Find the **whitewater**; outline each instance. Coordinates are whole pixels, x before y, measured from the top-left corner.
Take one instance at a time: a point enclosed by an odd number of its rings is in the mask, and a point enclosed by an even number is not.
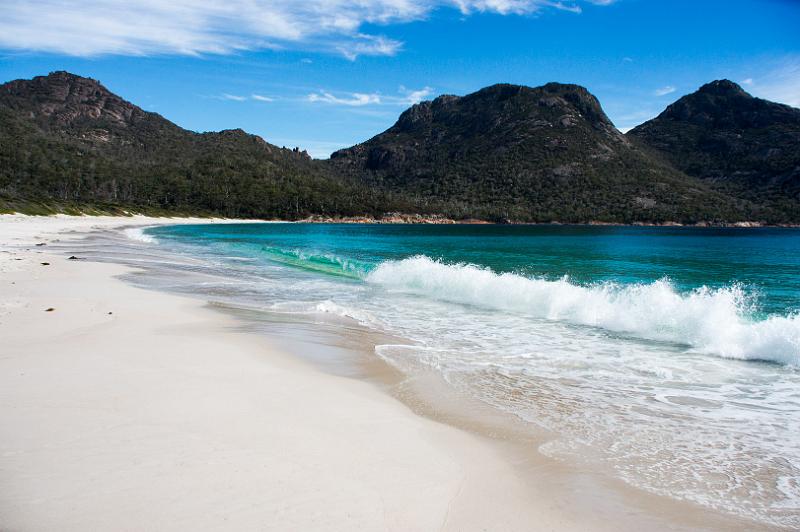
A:
[[[780,527],[800,528],[800,323],[800,231],[655,228],[356,226],[313,224],[175,226],[133,231],[85,252],[124,260],[147,271],[136,282],[276,316],[289,316],[314,323],[331,318],[398,340],[373,346],[376,356],[410,376],[433,371],[451,388],[553,436],[538,450],[549,456],[600,469],[646,491],[689,501]]]
[[[366,280],[393,289],[420,294],[446,301],[512,312],[533,317],[601,328],[616,332],[630,333],[641,338],[686,344],[701,351],[725,357],[771,361],[786,364],[800,365],[800,315],[771,316],[761,320],[751,318],[757,307],[756,298],[738,285],[713,289],[703,286],[682,294],[665,278],[649,284],[622,285],[610,282],[589,286],[574,285],[566,276],[557,281],[527,278],[513,273],[495,273],[491,269],[469,264],[445,264],[425,256],[417,256],[405,260],[384,262],[366,276]]]

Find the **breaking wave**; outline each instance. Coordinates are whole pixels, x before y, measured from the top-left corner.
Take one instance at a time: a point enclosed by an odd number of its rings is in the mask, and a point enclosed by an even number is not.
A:
[[[566,277],[556,281],[527,277],[512,273],[497,273],[487,268],[469,264],[446,264],[421,255],[407,259],[383,262],[366,275],[366,281],[394,290],[413,293],[444,301],[518,313],[535,318],[559,321],[580,325],[596,327],[645,339],[683,344],[701,352],[728,358],[769,361],[789,365],[800,365],[800,314],[774,315],[761,318],[756,317],[755,298],[738,285],[718,288],[701,287],[687,292],[680,292],[666,279],[647,284],[628,285],[605,283],[586,286],[573,283]]]
[[[137,227],[125,229],[123,232],[127,238],[137,241],[150,244],[155,244],[159,241],[154,237],[150,235],[145,232],[145,228]]]

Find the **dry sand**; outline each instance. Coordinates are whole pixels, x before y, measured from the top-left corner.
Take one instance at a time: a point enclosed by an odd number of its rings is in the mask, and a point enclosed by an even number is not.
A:
[[[69,260],[34,245],[100,228],[177,222],[171,220],[138,218],[28,217],[0,215],[0,530],[574,530],[667,528],[664,516],[641,516],[648,510],[615,502],[602,513],[578,511],[582,492],[596,487],[552,485],[552,472],[537,477],[535,464],[521,469],[489,440],[421,416],[370,383],[324,373],[309,363],[274,349],[266,338],[242,332],[231,317],[204,307],[203,302],[131,287],[114,277],[128,271],[122,266]]]

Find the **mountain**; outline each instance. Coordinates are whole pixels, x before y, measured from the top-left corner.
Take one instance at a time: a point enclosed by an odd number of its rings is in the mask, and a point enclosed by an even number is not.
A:
[[[330,163],[340,171],[378,189],[402,192],[427,208],[457,217],[465,215],[525,221],[662,221],[737,220],[757,218],[762,214],[757,206],[722,193],[672,167],[646,147],[633,143],[613,126],[595,97],[581,86],[552,83],[536,88],[504,84],[491,86],[466,96],[445,96],[417,104],[405,111],[391,128],[364,143],[333,153]]]
[[[753,98],[730,82],[714,82],[675,103],[657,118],[623,136],[608,119],[596,98],[581,86],[552,83],[536,88],[505,84],[495,85],[465,96],[444,96],[417,104],[402,113],[394,126],[362,144],[334,153],[329,161],[313,160],[304,152],[277,147],[241,130],[200,133],[188,131],[113,94],[97,81],[61,71],[27,80],[16,80],[0,85],[0,210],[110,212],[128,211],[293,219],[309,216],[378,216],[392,212],[520,222],[731,222],[755,220],[773,223],[800,222],[798,190],[798,110]]]
[[[297,218],[312,214],[363,214],[387,202],[357,183],[346,183],[331,174],[321,162],[313,160],[304,152],[279,148],[240,130],[205,133],[188,132],[155,113],[147,112],[112,93],[97,81],[64,72],[55,72],[29,80],[18,80],[0,85],[0,207],[4,202],[8,208],[39,202],[59,208],[70,207],[125,208],[215,214],[238,217],[268,217]]]
[[[753,97],[736,84],[726,79],[705,84],[697,91],[679,99],[658,116],[631,130],[626,136],[657,151],[674,166],[687,174],[701,179],[716,189],[758,201],[768,200],[794,213],[795,220],[800,207],[800,109]]]

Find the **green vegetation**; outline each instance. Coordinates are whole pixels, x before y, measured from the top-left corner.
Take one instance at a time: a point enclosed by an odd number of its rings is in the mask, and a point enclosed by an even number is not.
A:
[[[198,134],[183,130],[156,114],[146,112],[115,96],[94,81],[64,73],[55,73],[50,76],[5,84],[0,91],[0,199],[3,208],[33,212],[76,210],[110,212],[123,210],[153,214],[189,214],[296,219],[312,214],[344,214],[381,213],[384,206],[393,204],[387,194],[375,192],[358,183],[348,183],[332,175],[324,164],[296,150],[280,149],[240,130]]]
[[[756,219],[775,223],[800,221],[797,196],[773,185],[746,186],[740,181],[686,175],[706,157],[684,142],[680,150],[654,144],[640,134],[623,136],[606,117],[596,99],[581,86],[553,84],[535,88],[499,84],[464,97],[446,96],[411,107],[391,129],[360,145],[335,153],[330,161],[313,160],[302,151],[279,148],[240,130],[196,134],[182,129],[157,114],[146,112],[113,94],[97,82],[61,71],[31,80],[19,80],[0,85],[0,210],[45,214],[54,212],[129,213],[299,219],[313,214],[325,216],[379,215],[390,211],[503,221],[618,222],[730,222]],[[780,156],[797,156],[797,139]],[[685,168],[678,161],[693,161]]]
[[[341,172],[381,190],[401,190],[415,198],[420,205],[449,215],[529,221],[681,222],[779,219],[770,207],[728,195],[680,172],[645,147],[628,141],[608,120],[596,99],[582,87],[552,83],[538,88],[504,85],[492,86],[465,97],[445,96],[416,105],[404,113],[393,127],[363,144],[334,153],[331,162]]]
[[[773,221],[792,221],[796,223],[800,218],[800,109],[753,97],[732,81],[722,80],[704,85],[695,93],[682,97],[657,117],[635,128],[628,133],[629,137],[659,152],[661,156],[673,166],[690,176],[698,178],[712,188],[730,196],[743,198],[755,204],[768,206],[774,213]]]

